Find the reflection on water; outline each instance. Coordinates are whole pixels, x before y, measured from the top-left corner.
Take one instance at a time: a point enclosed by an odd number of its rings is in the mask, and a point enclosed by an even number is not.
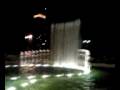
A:
[[[77,78],[78,77],[74,77],[72,78],[76,78],[75,81],[74,85],[75,84],[77,85],[73,86],[73,88],[77,87],[79,88],[78,85],[79,87],[80,83],[82,83],[84,88],[86,88],[82,90],[114,90],[116,89],[113,89],[114,77],[114,69],[113,69],[97,68],[93,67],[92,72],[90,74],[81,76],[79,76],[85,79],[81,80],[77,79]],[[31,68],[26,68],[29,69],[30,69],[28,73],[26,71],[26,74],[49,74],[56,75],[61,73],[65,73],[66,74],[72,72],[77,73],[75,72],[79,72],[77,71],[64,69],[56,68],[48,67],[50,68],[44,67],[34,67],[34,73],[32,69],[31,71],[32,66]],[[17,68],[7,68],[6,71],[6,76],[14,75],[15,76],[16,74],[19,75],[21,74],[19,70],[19,68],[15,67]],[[67,82],[66,83],[73,82],[71,78],[71,81]],[[81,89],[77,89],[80,90],[81,90]],[[70,90],[72,90],[71,88]]]

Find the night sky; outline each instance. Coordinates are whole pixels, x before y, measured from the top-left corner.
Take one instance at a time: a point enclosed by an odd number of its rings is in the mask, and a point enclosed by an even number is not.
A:
[[[25,48],[26,42],[25,44],[24,35],[27,33],[31,33],[35,34],[35,33],[39,34],[38,33],[44,34],[43,33],[47,35],[47,39],[49,40],[50,30],[50,23],[55,22],[65,22],[80,18],[81,20],[81,32],[82,38],[83,40],[88,39],[92,40],[91,41],[87,48],[89,48],[91,51],[93,55],[97,56],[101,55],[114,56],[116,55],[116,50],[117,48],[114,42],[115,42],[115,32],[114,28],[115,28],[113,21],[114,18],[111,13],[114,13],[114,9],[112,12],[112,7],[109,5],[104,3],[98,4],[100,3],[93,4],[92,2],[88,4],[84,3],[84,5],[83,6],[82,2],[77,2],[65,3],[59,0],[59,1],[54,2],[50,3],[46,1],[35,1],[33,0],[27,7],[27,4],[23,5],[26,7],[22,7],[22,5],[16,10],[14,9],[18,7],[16,3],[13,8],[11,7],[6,9],[9,10],[11,12],[7,18],[6,25],[8,25],[9,29],[5,30],[5,35],[7,35],[7,38],[4,38],[4,48],[3,48],[5,52],[11,52],[15,51],[17,52],[21,50],[24,50]],[[46,20],[36,19],[35,20],[31,17],[35,14],[37,14],[38,13],[42,13],[46,14],[47,18]],[[47,10],[44,10],[44,8],[47,8]],[[49,49],[49,44],[48,47]],[[13,19],[14,17],[14,21]]]

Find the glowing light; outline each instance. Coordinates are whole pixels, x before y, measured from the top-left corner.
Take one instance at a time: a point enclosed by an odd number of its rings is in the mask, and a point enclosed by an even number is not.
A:
[[[69,77],[72,77],[73,75],[74,74],[70,73],[65,76]]]
[[[32,51],[34,55],[35,52],[36,51]]]
[[[84,59],[83,66],[80,66],[80,65],[73,62],[66,62],[68,63],[64,62],[60,63],[58,62],[54,62],[54,64],[51,66],[53,67],[67,68],[70,69],[82,70],[84,74],[86,74],[90,73],[90,66],[89,62],[90,56],[90,51],[85,49],[80,49],[78,50],[80,54],[81,55],[85,58],[82,59]],[[41,67],[39,66],[48,67],[52,65],[46,64],[23,64],[19,66],[21,66],[21,67],[25,66],[29,66],[30,67],[32,66]],[[48,49],[46,50],[39,50],[40,53],[41,52],[47,52],[51,50]],[[33,53],[37,52],[39,51],[35,51],[36,52],[33,51],[31,52],[35,52]],[[16,65],[12,65],[15,67],[16,67]],[[6,66],[8,67],[11,65]],[[72,61],[74,60],[69,60]],[[59,78],[59,75],[58,76]],[[43,77],[44,79],[44,76]],[[45,77],[46,79],[46,76]]]
[[[88,40],[84,40],[83,43],[86,43],[87,41]]]
[[[90,43],[91,41],[92,40],[88,40],[87,43]]]
[[[10,80],[16,80],[20,77],[11,77]]]
[[[32,40],[33,36],[33,35],[30,34],[30,35],[25,36],[25,40],[26,39]]]
[[[90,43],[92,41],[90,40],[83,40],[83,43]]]
[[[70,69],[75,69],[80,70],[84,68],[73,63],[67,63],[57,64],[57,63],[52,66],[54,67],[67,68]]]
[[[47,40],[44,41],[47,42]]]
[[[14,65],[11,67],[18,67],[18,65]]]
[[[56,77],[61,77],[65,75],[63,74],[60,74],[56,75]]]
[[[43,52],[43,50],[40,51]]]
[[[79,69],[79,67],[78,66],[71,63],[67,63],[69,64],[64,65],[66,64],[61,65],[64,66],[62,67],[73,69]]]
[[[45,45],[47,43],[42,43],[42,45]]]
[[[44,9],[47,10],[47,8]]]
[[[35,65],[34,64],[30,64],[27,66],[31,67]]]
[[[39,18],[46,19],[46,16],[43,14],[37,14],[32,17],[34,18]]]
[[[25,87],[29,85],[28,83],[23,83],[22,82],[21,87]]]
[[[11,67],[11,65],[5,65],[5,68],[7,68]]]
[[[43,67],[49,67],[51,65],[47,64],[44,64]]]
[[[25,67],[26,65],[25,64],[21,64],[20,67]]]
[[[39,52],[42,52],[42,50],[39,50]]]
[[[38,81],[35,79],[33,79],[29,81],[32,85],[34,83]]]
[[[21,51],[20,54],[21,56],[24,55],[24,52]]]
[[[43,77],[44,79],[50,77],[50,75],[42,75],[42,79]]]
[[[37,76],[32,75],[27,77],[28,79],[32,79],[36,77]]]
[[[12,86],[7,89],[8,90],[16,90],[16,87]]]
[[[58,64],[54,64],[51,66],[56,67],[60,67],[60,65]]]
[[[41,64],[37,64],[34,66],[38,67],[43,66]]]

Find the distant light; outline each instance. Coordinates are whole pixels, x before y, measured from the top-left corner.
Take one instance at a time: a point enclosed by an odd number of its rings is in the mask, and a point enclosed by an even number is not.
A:
[[[45,45],[47,43],[42,43],[42,45]]]
[[[86,43],[87,41],[88,40],[83,40],[83,43]]]
[[[68,77],[72,77],[74,75],[71,73],[66,75]]]
[[[29,81],[32,85],[34,83],[38,81],[35,79],[33,79]]]
[[[35,52],[36,51],[32,51],[34,55]]]
[[[25,36],[25,40],[26,39],[32,40],[33,36],[33,35],[30,34],[30,35]]]
[[[16,88],[12,86],[13,87],[10,87],[6,90],[16,90]]]
[[[23,67],[27,66],[24,64],[19,65],[22,67]]]
[[[51,75],[42,75],[42,79],[43,77],[44,79],[50,76]]]
[[[64,63],[60,64],[56,63],[51,66],[56,67],[58,67],[71,69],[76,69],[81,70],[82,67],[72,63]]]
[[[39,50],[39,52],[42,52],[42,50]]]
[[[48,64],[44,64],[43,67],[47,67],[51,65]]]
[[[27,77],[28,79],[32,79],[36,77],[37,76],[32,75]]]
[[[37,64],[34,66],[38,67],[43,66],[41,64]]]
[[[24,55],[24,52],[21,51],[20,54],[21,56]]]
[[[40,35],[38,38],[40,38],[42,36]]]
[[[31,67],[35,65],[34,64],[30,64],[27,66]]]
[[[52,67],[59,67],[61,66],[57,64],[53,64]]]
[[[43,14],[37,14],[32,17],[34,18],[41,18],[46,19],[46,16]]]
[[[56,77],[61,77],[65,75],[63,74],[60,74],[56,75]]]
[[[44,9],[47,10],[47,8]]]
[[[92,40],[88,40],[87,43],[90,43],[91,41]]]
[[[26,83],[22,83],[21,86],[24,87],[28,86],[30,84]]]
[[[47,42],[47,40],[44,41]]]
[[[11,65],[5,65],[5,68],[7,68],[11,67]]]
[[[92,41],[90,40],[83,40],[83,43],[90,43]]]
[[[10,80],[16,80],[20,77],[11,77]]]
[[[18,67],[18,65],[14,65],[11,67]]]

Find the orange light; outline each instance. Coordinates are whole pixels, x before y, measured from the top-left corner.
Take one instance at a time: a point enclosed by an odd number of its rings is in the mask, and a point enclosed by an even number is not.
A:
[[[41,18],[46,19],[46,16],[43,14],[37,14],[32,17],[34,18]]]

